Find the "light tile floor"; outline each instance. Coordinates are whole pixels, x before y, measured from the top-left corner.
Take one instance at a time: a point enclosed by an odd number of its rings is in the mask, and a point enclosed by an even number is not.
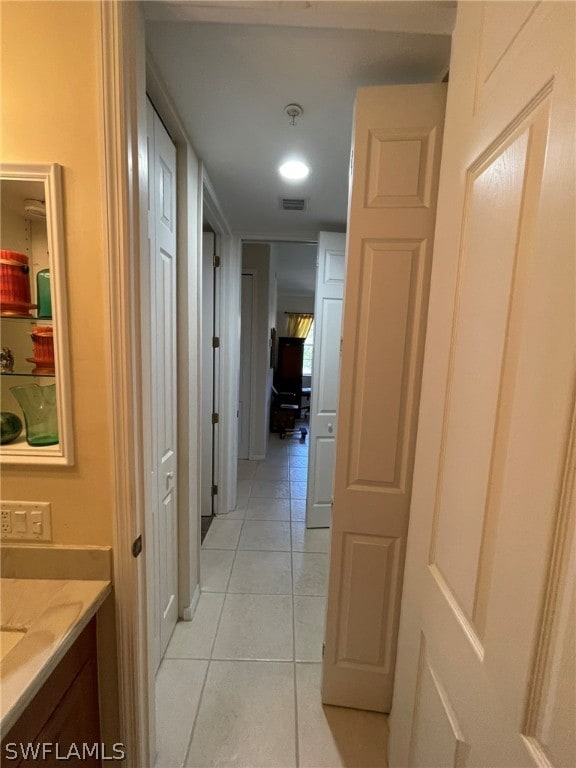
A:
[[[387,716],[320,704],[321,659],[330,531],[305,529],[306,474],[308,445],[271,435],[268,460],[260,462],[239,461],[238,471],[239,502],[235,511],[214,520],[203,544],[201,555],[201,595],[192,621],[178,623],[157,676],[157,768],[207,767],[265,768],[386,768]]]

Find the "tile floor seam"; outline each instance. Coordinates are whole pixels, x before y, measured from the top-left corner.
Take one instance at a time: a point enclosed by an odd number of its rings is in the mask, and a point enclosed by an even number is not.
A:
[[[211,661],[216,641],[222,618],[227,597],[230,593],[228,591],[238,551],[238,545],[243,527],[243,520],[240,528],[240,532],[233,559],[229,574],[227,579],[224,594],[224,599],[221,606],[210,650],[209,662]]]
[[[189,759],[195,732],[197,722],[201,708],[206,684],[212,663],[212,659],[218,633],[228,593],[228,588],[236,558],[238,550],[238,546],[243,526],[243,520],[240,529],[240,534],[234,552],[234,556],[226,584],[224,595],[224,599],[221,606],[216,627],[211,645],[210,653],[198,702],[183,764],[183,768],[186,768]]]
[[[231,592],[228,594],[232,597],[271,597],[275,598],[284,597],[290,597],[292,593],[285,591],[287,592],[277,592],[273,593],[265,592],[253,592]]]
[[[185,753],[184,760],[182,764],[183,768],[186,768],[188,761],[197,722],[208,677],[211,662],[208,660],[200,694],[197,705],[188,742],[187,748]]]
[[[245,663],[256,663],[267,664],[272,663],[292,664],[296,663],[292,660],[284,658],[237,657],[215,656],[209,660],[203,659],[203,661],[216,662]]]
[[[294,705],[294,727],[295,749],[295,758],[296,768],[300,767],[299,740],[299,731],[298,708],[297,692],[296,669],[296,626],[295,607],[294,584],[293,545],[292,520],[290,523],[290,564],[292,591],[292,623],[293,645],[293,683]],[[290,497],[290,506],[292,501]]]

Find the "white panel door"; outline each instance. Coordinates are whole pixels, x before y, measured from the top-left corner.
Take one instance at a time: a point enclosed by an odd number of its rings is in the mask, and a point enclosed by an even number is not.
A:
[[[238,459],[249,459],[250,446],[251,382],[252,358],[252,335],[253,305],[253,275],[248,273],[242,273],[241,292],[241,342],[239,396],[239,427],[238,434],[239,442]]]
[[[383,711],[390,711],[403,567],[409,511],[435,216],[446,88],[445,84],[362,88],[357,93],[354,124],[353,171],[349,212],[340,387],[331,552],[322,693],[325,703]]]
[[[575,286],[574,185],[575,7],[573,3],[459,3],[452,58],[409,538],[389,748],[390,766],[477,768],[567,767],[576,765],[574,550],[574,482]]]
[[[149,104],[149,142],[150,210],[151,300],[151,417],[153,426],[152,437],[152,471],[154,478],[153,510],[154,522],[157,620],[159,624],[159,640],[156,659],[158,664],[163,655],[177,620],[178,608],[177,484],[176,480],[177,458],[177,441],[176,272],[176,149],[158,116]]]
[[[334,476],[335,450],[342,314],[342,304],[344,288],[346,234],[320,232],[318,247],[314,320],[314,338],[311,395],[308,482],[306,522],[308,528],[329,527],[331,523]]]

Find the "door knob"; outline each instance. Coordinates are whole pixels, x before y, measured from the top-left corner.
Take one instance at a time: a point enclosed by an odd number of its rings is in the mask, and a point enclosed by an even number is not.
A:
[[[328,425],[328,431],[331,435],[333,432],[333,426],[330,422]]]
[[[171,471],[170,471],[166,473],[166,479],[168,480],[172,480],[174,477],[174,473]]]

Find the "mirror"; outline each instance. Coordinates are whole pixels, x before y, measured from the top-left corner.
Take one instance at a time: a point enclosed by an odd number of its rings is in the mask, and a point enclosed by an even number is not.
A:
[[[1,462],[7,464],[73,464],[66,300],[66,281],[63,246],[63,220],[60,165],[12,165],[2,164],[0,168],[0,317],[1,343],[0,358]]]

